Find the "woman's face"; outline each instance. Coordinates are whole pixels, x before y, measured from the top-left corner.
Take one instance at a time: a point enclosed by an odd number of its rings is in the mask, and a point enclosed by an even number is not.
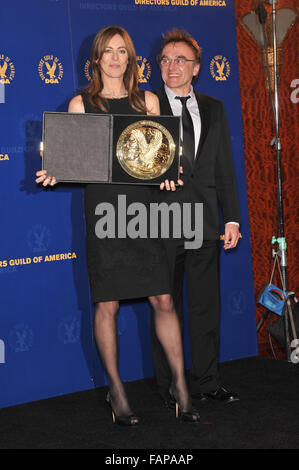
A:
[[[128,61],[128,54],[125,43],[122,37],[118,34],[117,34],[111,38],[106,47],[99,63],[102,75],[102,79],[105,76],[111,78],[119,78],[123,77],[127,67]]]

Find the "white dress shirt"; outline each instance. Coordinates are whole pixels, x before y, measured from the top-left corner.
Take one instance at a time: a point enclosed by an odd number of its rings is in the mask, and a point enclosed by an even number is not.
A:
[[[197,153],[198,145],[200,140],[201,128],[201,120],[198,105],[194,91],[191,85],[190,92],[185,96],[190,96],[190,99],[188,99],[186,104],[192,119],[194,131],[194,142],[195,150],[194,159]],[[176,99],[177,94],[175,93],[165,85],[165,90],[174,116],[181,116],[182,112],[182,104],[180,100]],[[181,130],[181,135],[183,136],[182,128]]]
[[[185,96],[190,96],[186,103],[192,119],[194,131],[195,146],[195,150],[194,159],[196,156],[198,147],[200,139],[201,131],[201,119],[197,101],[194,91],[191,85],[190,92]],[[174,116],[181,116],[182,112],[182,104],[180,100],[176,99],[177,94],[165,85],[164,84],[165,91],[167,96]],[[238,226],[239,228],[239,223],[235,222],[227,222]],[[183,137],[183,132],[181,128],[181,134]]]

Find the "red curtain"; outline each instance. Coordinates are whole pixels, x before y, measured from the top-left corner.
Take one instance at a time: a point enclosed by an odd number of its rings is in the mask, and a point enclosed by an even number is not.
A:
[[[242,18],[255,8],[257,2],[253,0],[235,0],[240,81],[247,185],[249,215],[255,292],[256,298],[264,285],[269,280],[273,263],[271,237],[276,234],[277,220],[277,170],[276,151],[269,145],[275,134],[275,125],[268,91],[266,86],[261,49],[254,37],[243,24]],[[295,103],[291,99],[291,93],[295,91],[290,84],[299,77],[299,63],[298,50],[299,36],[298,15],[299,9],[296,5],[296,0],[277,0],[276,9],[291,8],[297,13],[297,18],[289,28],[285,37],[281,44],[281,62],[279,92],[280,135],[282,144],[281,161],[283,201],[288,260],[288,289],[294,291],[299,298],[299,215],[298,193],[299,125],[299,103]],[[267,357],[273,357],[266,328],[269,323],[265,322],[258,335],[259,355]],[[273,343],[276,356],[281,359],[285,359],[285,350],[273,339]],[[265,308],[257,304],[256,313],[258,322],[265,312]],[[263,2],[270,17],[273,7]],[[279,276],[275,276],[275,285],[280,286]],[[270,317],[270,323],[279,318],[274,314]]]

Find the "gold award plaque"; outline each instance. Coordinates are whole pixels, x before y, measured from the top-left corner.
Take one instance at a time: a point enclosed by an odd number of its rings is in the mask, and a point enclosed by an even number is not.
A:
[[[154,179],[166,172],[171,165],[173,161],[175,153],[175,143],[169,131],[158,122],[147,120],[143,120],[134,123],[125,128],[118,140],[116,150],[116,155],[121,166],[129,175],[139,179]]]

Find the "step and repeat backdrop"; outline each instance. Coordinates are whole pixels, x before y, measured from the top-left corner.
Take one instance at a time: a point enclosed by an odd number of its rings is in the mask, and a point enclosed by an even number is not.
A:
[[[221,282],[222,296],[220,361],[224,361],[256,355],[255,307],[248,221],[234,10],[234,0],[101,0],[95,1],[73,0],[5,0],[0,5],[1,30],[0,53],[0,193],[1,215],[0,252],[0,407],[7,406],[106,385],[106,378],[93,341],[92,325],[93,307],[90,294],[85,257],[85,235],[83,206],[84,188],[79,185],[58,185],[54,188],[44,189],[34,183],[35,172],[42,167],[38,148],[42,137],[42,116],[44,111],[67,111],[68,102],[90,79],[89,53],[94,36],[102,26],[116,24],[128,30],[133,39],[138,57],[140,88],[152,90],[161,86],[160,73],[155,61],[162,33],[174,27],[181,27],[189,31],[202,46],[203,56],[202,69],[195,89],[224,101],[229,120],[242,215],[242,238],[236,251],[221,255]],[[149,327],[149,309],[146,301],[128,302],[121,306],[118,322],[120,345],[120,371],[125,382],[153,375]],[[191,364],[187,326],[185,336],[186,365]]]

